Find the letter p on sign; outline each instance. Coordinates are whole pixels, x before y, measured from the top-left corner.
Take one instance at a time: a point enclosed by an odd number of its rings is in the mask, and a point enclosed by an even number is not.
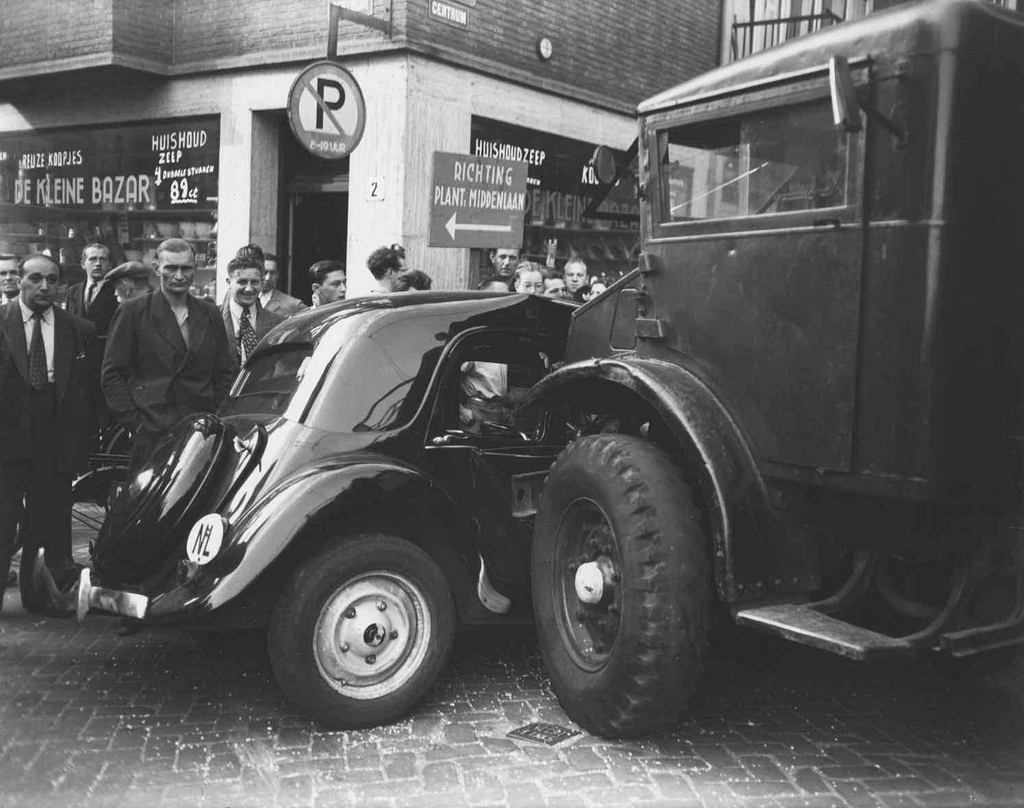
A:
[[[352,152],[361,139],[365,125],[365,102],[360,88],[353,75],[335,62],[324,60],[310,65],[297,76],[289,93],[288,118],[293,133],[306,150],[322,159],[342,159]]]
[[[328,110],[337,111],[343,107],[345,100],[345,92],[341,83],[334,79],[318,76],[316,82],[316,95],[322,100],[317,104],[316,115],[316,129],[324,129],[324,112]],[[328,98],[333,95],[333,99]]]

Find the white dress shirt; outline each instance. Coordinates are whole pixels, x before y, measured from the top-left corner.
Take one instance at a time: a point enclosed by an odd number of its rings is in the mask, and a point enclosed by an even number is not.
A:
[[[262,292],[258,297],[261,307],[266,308],[270,302],[271,298],[273,295],[274,290],[273,289],[267,292]]]
[[[54,315],[52,306],[45,309],[41,318],[41,329],[47,366],[47,376],[49,384],[54,382]],[[31,351],[32,334],[34,326],[33,319],[34,312],[19,297],[18,300],[24,323],[27,349]]]

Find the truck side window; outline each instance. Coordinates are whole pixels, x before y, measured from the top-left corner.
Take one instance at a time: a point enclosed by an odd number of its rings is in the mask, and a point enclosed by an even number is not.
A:
[[[757,109],[738,116],[677,126],[660,132],[662,219],[667,222],[718,219],[847,206],[850,202],[847,163],[847,136],[833,127],[828,98],[787,107]]]

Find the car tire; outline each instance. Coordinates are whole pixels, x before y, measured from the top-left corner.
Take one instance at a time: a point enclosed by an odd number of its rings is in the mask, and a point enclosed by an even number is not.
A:
[[[533,599],[539,646],[555,693],[570,718],[593,734],[608,737],[630,737],[677,723],[702,671],[711,599],[711,584],[706,540],[689,486],[672,460],[657,446],[633,436],[606,434],[579,438],[564,451],[551,469],[536,516],[531,569]],[[577,585],[583,564],[599,572],[601,601],[584,602]],[[583,580],[584,594],[591,600],[597,592]]]
[[[446,576],[426,552],[405,539],[381,534],[358,534],[326,548],[297,567],[272,611],[268,633],[268,647],[272,669],[286,697],[307,710],[321,725],[349,729],[385,724],[403,716],[429,691],[447,661],[455,633],[455,609]]]

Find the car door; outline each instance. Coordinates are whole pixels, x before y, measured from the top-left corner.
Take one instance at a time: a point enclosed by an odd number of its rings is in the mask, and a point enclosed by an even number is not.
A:
[[[535,509],[544,475],[565,444],[554,413],[530,410],[522,405],[529,388],[547,372],[547,358],[539,341],[527,334],[487,332],[467,338],[447,361],[426,437],[424,462],[436,480],[443,480],[464,508],[463,514],[474,526],[478,552],[486,562],[491,577],[513,587],[526,587],[529,579],[529,555]],[[482,422],[467,422],[465,381],[469,366],[475,362],[505,366],[507,383],[506,402],[491,407],[492,418],[506,417],[504,422],[484,418]]]

